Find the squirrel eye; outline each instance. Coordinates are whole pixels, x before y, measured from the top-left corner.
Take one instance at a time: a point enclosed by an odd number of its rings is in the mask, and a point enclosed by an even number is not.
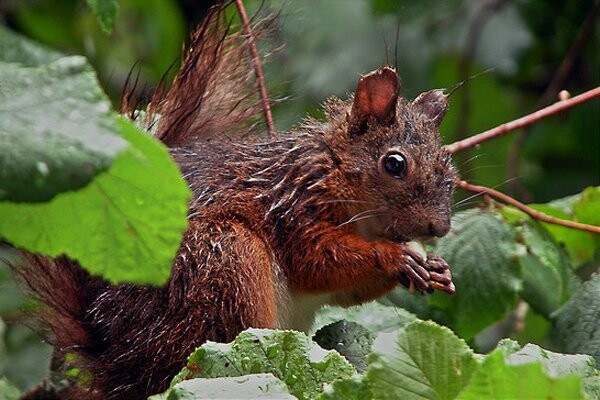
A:
[[[383,165],[386,171],[387,172],[396,178],[400,178],[404,177],[407,167],[407,163],[405,157],[401,154],[396,152],[392,152],[385,155],[383,161]]]

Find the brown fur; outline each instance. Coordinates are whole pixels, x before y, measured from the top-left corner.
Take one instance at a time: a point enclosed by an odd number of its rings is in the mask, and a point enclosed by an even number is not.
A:
[[[28,254],[29,267],[18,271],[33,291],[48,307],[44,317],[59,355],[77,353],[77,363],[94,376],[86,396],[111,399],[140,398],[166,389],[172,376],[184,366],[189,352],[207,340],[229,341],[247,327],[276,327],[284,310],[279,308],[282,287],[291,293],[310,294],[330,293],[332,304],[352,305],[375,298],[394,288],[400,282],[425,290],[436,288],[453,291],[446,265],[441,261],[424,260],[412,253],[403,242],[419,237],[445,234],[448,230],[454,174],[449,155],[440,148],[438,127],[447,105],[445,96],[439,91],[429,92],[413,102],[398,98],[399,80],[394,70],[385,67],[360,79],[355,100],[330,99],[326,105],[327,122],[307,121],[295,131],[266,142],[232,142],[219,137],[220,132],[242,127],[253,106],[237,109],[231,105],[244,103],[246,91],[229,86],[240,83],[241,71],[231,71],[230,57],[238,61],[244,50],[224,37],[224,31],[214,28],[215,15],[196,34],[181,71],[166,98],[153,106],[161,119],[157,136],[172,146],[171,155],[179,165],[194,194],[189,213],[189,223],[168,284],[161,288],[126,285],[111,285],[82,271],[77,264],[63,257],[53,260]],[[406,176],[394,177],[382,168],[382,158],[391,150],[403,153],[407,163]]]

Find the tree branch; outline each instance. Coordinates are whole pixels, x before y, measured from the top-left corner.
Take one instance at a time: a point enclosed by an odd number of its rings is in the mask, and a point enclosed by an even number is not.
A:
[[[515,207],[537,220],[549,223],[586,231],[591,233],[600,234],[600,227],[576,222],[553,217],[533,209],[513,198],[503,193],[487,187],[470,184],[463,180],[458,180],[458,187],[470,191],[488,195],[504,203]]]
[[[457,142],[444,146],[446,150],[453,154],[463,150],[474,147],[486,141],[503,135],[515,130],[532,124],[537,121],[563,111],[577,105],[591,100],[600,96],[600,86],[574,97],[559,101],[547,107],[510,122],[503,124],[484,132]]]
[[[265,119],[269,133],[270,138],[275,138],[276,134],[276,130],[273,119],[267,93],[262,67],[256,46],[253,33],[251,29],[249,20],[242,0],[236,0],[236,6],[247,37],[247,43],[250,51],[256,77],[256,84],[259,92],[263,107]]]

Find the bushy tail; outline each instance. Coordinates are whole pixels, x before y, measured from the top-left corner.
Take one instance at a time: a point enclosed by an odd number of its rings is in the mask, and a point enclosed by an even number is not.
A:
[[[35,326],[50,344],[54,345],[54,351],[51,370],[63,370],[65,355],[71,354],[80,356],[76,363],[78,367],[93,371],[97,370],[95,362],[89,355],[94,353],[99,344],[95,341],[94,334],[87,322],[89,307],[96,298],[105,284],[102,280],[92,277],[75,262],[64,257],[53,259],[46,257],[22,252],[24,262],[17,265],[10,264],[18,280],[25,284],[30,295],[46,306],[35,312]],[[76,398],[83,394],[86,398],[101,398],[94,389],[86,390],[54,384],[57,382],[44,382],[21,397],[24,399],[47,398]],[[102,379],[100,374],[97,381]]]
[[[255,86],[255,77],[245,37],[242,30],[231,33],[231,21],[226,21],[223,10],[233,1],[229,1],[210,10],[209,14],[191,37],[190,43],[184,51],[182,64],[169,90],[165,92],[158,89],[152,99],[144,121],[147,127],[157,124],[152,130],[158,138],[170,147],[180,146],[195,140],[244,135],[248,130],[252,122],[262,110]],[[262,36],[266,30],[264,26],[253,31],[255,35]],[[263,25],[268,25],[267,20],[263,20]]]

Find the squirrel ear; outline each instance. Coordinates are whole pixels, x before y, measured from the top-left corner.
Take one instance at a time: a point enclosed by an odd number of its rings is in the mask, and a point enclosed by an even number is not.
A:
[[[371,121],[382,124],[390,124],[393,120],[395,116],[397,102],[400,83],[399,77],[395,70],[389,67],[382,67],[360,78],[357,87],[351,112],[348,117],[348,121],[350,125],[350,131],[356,131],[361,130],[366,122]]]
[[[412,103],[413,108],[422,115],[425,120],[437,127],[440,125],[445,115],[448,108],[448,96],[445,94],[443,89],[437,89],[425,92],[419,95]]]

